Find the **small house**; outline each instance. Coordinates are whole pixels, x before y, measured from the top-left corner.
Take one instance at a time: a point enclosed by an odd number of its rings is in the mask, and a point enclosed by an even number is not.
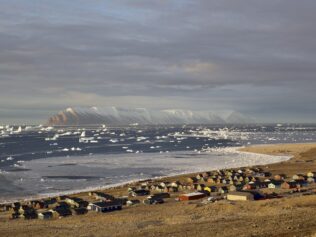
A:
[[[128,187],[128,192],[132,192],[138,189],[135,187]]]
[[[248,192],[229,192],[227,195],[227,200],[236,201],[247,201],[254,200],[254,197],[252,193]]]
[[[281,184],[281,188],[286,189],[293,189],[298,187],[298,185],[296,181],[291,181],[289,182],[285,182]]]
[[[143,203],[148,205],[163,204],[164,202],[165,201],[161,198],[157,197],[151,197],[153,198],[148,198],[144,200],[143,199]]]
[[[208,187],[204,187],[204,191],[206,191],[210,193],[213,192],[217,192],[217,187],[215,186],[206,186]]]
[[[280,181],[285,179],[288,177],[284,174],[278,174],[274,175],[273,179],[274,177],[274,180]]]
[[[196,179],[199,180],[203,178],[203,174],[201,173],[196,175]]]
[[[128,200],[126,203],[127,206],[130,206],[135,205],[140,203],[140,200],[136,199],[132,200]]]
[[[178,187],[169,187],[168,190],[168,192],[178,192],[179,191]]]
[[[34,208],[27,205],[21,205],[18,211],[20,214],[28,213],[32,213],[35,212]]]
[[[74,197],[72,198],[66,198],[64,201],[69,205],[73,207],[85,207],[89,204],[88,203],[80,198]]]
[[[35,200],[37,201],[30,201],[31,208],[32,207],[36,209],[40,209],[47,208],[47,207],[43,201],[39,201]]]
[[[151,198],[170,198],[170,194],[168,193],[157,193],[152,195],[148,196]]]
[[[310,177],[315,178],[316,176],[316,172],[308,172],[307,175],[307,177]]]
[[[281,186],[282,182],[278,181],[272,181],[272,182],[268,184],[268,188],[271,189],[281,188]]]
[[[195,192],[193,193],[189,193],[180,195],[179,198],[180,201],[184,201],[195,200],[200,199],[205,197],[205,194],[200,192]]]
[[[24,213],[19,215],[19,218],[22,218],[28,220],[33,219],[37,219],[38,217],[37,213],[35,212],[26,212]]]
[[[243,188],[243,190],[253,190],[257,188],[257,187],[256,183],[252,182],[248,182],[250,183],[244,185]]]
[[[210,177],[207,179],[208,184],[209,183],[215,183],[216,181],[215,180],[217,179]]]
[[[116,201],[112,201],[110,202],[100,202],[90,203],[88,206],[88,210],[99,212],[103,212],[101,213],[107,212],[119,210],[123,209],[122,208],[122,204],[120,202]]]
[[[128,197],[126,196],[120,196],[122,197],[118,197],[113,200],[115,200],[120,201],[122,205],[126,205],[127,201],[128,201]]]
[[[38,214],[38,219],[44,219],[42,220],[51,219],[53,218],[53,212],[49,211],[45,211],[47,212],[42,212]]]
[[[198,184],[196,188],[199,192],[200,191],[204,190],[205,186],[204,184]]]
[[[87,208],[83,207],[78,207],[80,208],[74,208],[72,213],[75,215],[82,215],[87,213],[88,212]]]
[[[292,179],[296,181],[299,180],[305,180],[306,178],[304,175],[300,174],[295,174],[297,175],[293,175]]]
[[[227,182],[225,183],[233,185],[234,183],[234,181],[232,180],[227,180]]]
[[[256,182],[257,189],[258,188],[268,188],[268,186],[269,182]]]
[[[12,206],[8,204],[9,205],[1,205],[0,212],[3,211],[3,212],[12,210]]]
[[[178,191],[181,191],[185,189],[185,185],[179,184],[177,188],[178,188]]]
[[[115,199],[113,196],[105,193],[99,192],[92,192],[92,196],[93,196],[97,199],[104,201],[110,201]]]
[[[228,192],[228,187],[227,186],[223,186],[219,188],[218,191],[219,193],[223,194]]]
[[[20,215],[20,213],[16,212],[15,212],[11,214],[11,219],[18,219]]]
[[[204,177],[199,181],[204,182],[206,183],[208,181],[208,177]]]
[[[67,198],[69,198],[69,197],[65,195],[60,195],[62,196],[58,196],[57,199],[58,202],[63,201]]]
[[[205,178],[207,178],[212,174],[209,172],[205,172],[203,174],[202,172],[202,176]]]
[[[161,182],[159,185],[164,188],[168,186],[170,183],[171,182]]]
[[[66,208],[54,208],[53,216],[54,215],[55,215],[59,217],[64,217],[72,215],[72,213],[70,209]]]
[[[187,178],[187,181],[190,183],[194,183],[198,181],[199,180],[195,177],[191,177]]]
[[[57,203],[57,199],[55,198],[49,198],[51,199],[47,199],[43,201],[44,203],[45,208],[51,208]]]
[[[174,187],[179,187],[180,184],[181,186],[181,183],[179,181],[175,181],[169,184],[171,185],[169,186]]]
[[[164,192],[165,188],[163,186],[157,185],[155,190],[160,192]]]
[[[308,185],[307,181],[303,180],[297,180],[296,182],[299,188],[300,187],[306,187]]]
[[[138,189],[140,190],[136,190],[131,192],[131,196],[135,196],[133,197],[140,196],[145,196],[150,194],[150,191],[148,190],[142,189]],[[163,188],[162,189],[163,191]]]

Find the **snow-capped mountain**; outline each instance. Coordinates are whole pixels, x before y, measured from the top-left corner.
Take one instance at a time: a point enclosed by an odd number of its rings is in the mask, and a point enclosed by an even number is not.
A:
[[[177,110],[151,110],[143,108],[128,109],[124,108],[108,107],[96,108],[98,107],[92,107],[86,108],[78,107],[76,108],[68,108],[65,110],[59,112],[48,120],[48,125],[85,125],[102,124],[113,125],[142,124],[223,124],[227,122],[219,116],[211,112],[203,111]]]

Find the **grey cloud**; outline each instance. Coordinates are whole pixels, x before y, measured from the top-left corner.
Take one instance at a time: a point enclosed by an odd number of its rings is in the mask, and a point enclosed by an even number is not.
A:
[[[31,1],[13,0],[9,2],[0,0],[1,5],[0,16],[0,108],[15,108],[15,112],[10,114],[14,117],[20,111],[36,107],[53,111],[69,105],[86,105],[90,103],[134,106],[130,99],[141,96],[144,100],[134,99],[146,108],[146,101],[151,101],[147,107],[177,107],[238,109],[269,120],[281,118],[283,114],[316,114],[309,111],[316,99],[310,89],[316,87],[315,72],[316,30],[314,26],[316,1],[307,0],[299,1],[289,0],[248,1],[244,0],[229,1],[225,0],[219,1],[202,0],[198,1],[146,1],[140,0],[130,1],[122,0],[104,3],[100,1]],[[157,97],[170,98],[160,104],[155,102]],[[74,93],[87,96],[85,100],[79,96],[73,97]],[[307,121],[313,120],[308,116]],[[301,118],[296,120],[305,121]]]

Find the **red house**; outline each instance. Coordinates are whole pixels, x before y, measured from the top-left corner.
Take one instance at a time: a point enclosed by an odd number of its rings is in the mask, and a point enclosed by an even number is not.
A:
[[[206,195],[203,193],[198,192],[194,192],[194,193],[183,194],[179,196],[179,200],[182,201],[196,200],[199,199],[204,198]]]

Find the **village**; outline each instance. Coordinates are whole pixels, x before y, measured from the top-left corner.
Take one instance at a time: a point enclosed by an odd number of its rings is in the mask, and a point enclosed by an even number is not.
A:
[[[60,196],[52,198],[5,204],[0,205],[0,212],[12,220],[17,219],[41,219],[45,220],[52,219],[61,218],[74,215],[83,215],[89,212],[96,212],[103,213],[117,211],[134,206],[162,204],[166,202],[188,202],[204,204],[221,201],[225,202],[246,201],[253,201],[276,198],[286,198],[301,195],[316,195],[316,172],[309,172],[305,174],[296,174],[290,177],[285,174],[272,174],[260,168],[253,168],[228,169],[199,173],[193,176],[184,176],[175,181],[166,181],[166,179],[154,180],[145,180],[110,189],[108,193],[98,191],[67,196]],[[118,194],[127,194],[125,195],[116,195]]]

